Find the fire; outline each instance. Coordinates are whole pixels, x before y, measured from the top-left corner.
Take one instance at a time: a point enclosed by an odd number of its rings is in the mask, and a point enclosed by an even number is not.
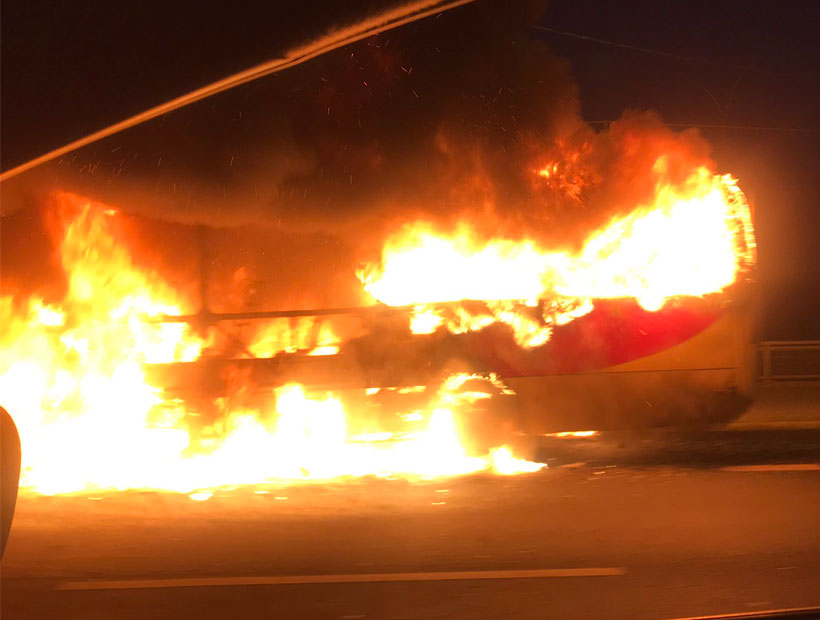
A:
[[[543,283],[545,255],[530,241],[492,240],[483,244],[467,224],[462,224],[451,237],[440,235],[424,223],[410,225],[398,238],[390,240],[385,247],[381,269],[371,267],[361,274],[365,290],[381,302],[396,306],[437,302],[452,302],[466,300],[529,300],[534,304],[544,289]]]
[[[406,419],[417,423],[411,431],[354,433],[349,425],[356,413],[349,411],[338,393],[309,391],[296,383],[273,389],[273,404],[269,409],[232,407],[226,398],[217,399],[227,416],[194,433],[195,414],[147,380],[143,364],[195,361],[210,343],[185,323],[158,323],[157,317],[190,313],[193,307],[158,275],[138,268],[111,228],[118,214],[69,195],[61,195],[65,223],[59,235],[59,255],[68,288],[60,303],[48,304],[41,299],[21,300],[7,294],[0,302],[0,390],[3,405],[14,415],[23,443],[22,488],[45,494],[75,493],[96,490],[159,489],[188,493],[195,501],[209,498],[215,488],[282,481],[314,480],[363,475],[425,477],[495,470],[504,473],[535,471],[543,466],[516,459],[508,452],[495,450],[481,457],[467,453],[458,419],[461,407],[490,395],[479,392],[458,393],[468,376],[454,376],[434,392],[427,409],[406,412]],[[338,350],[333,332],[320,330],[317,337],[309,337],[310,325],[299,323],[294,331],[277,324],[259,334],[250,348],[261,354],[303,349],[314,355],[334,355]]]
[[[579,255],[571,257],[567,268],[556,280],[556,292],[567,297],[602,298],[633,297],[647,310],[658,310],[670,299],[677,296],[700,296],[721,291],[736,281],[738,274],[752,265],[755,258],[751,223],[748,207],[734,179],[729,176],[714,176],[700,168],[689,180],[686,188],[663,187],[658,190],[654,206],[643,207],[626,217],[614,221],[588,241]]]
[[[272,357],[281,352],[294,353],[300,351],[309,351],[308,355],[332,355],[338,352],[339,339],[335,334],[331,326],[325,323],[317,323],[306,317],[294,319],[278,319],[273,321],[258,333],[254,337],[248,348],[249,352],[256,357]]]
[[[198,361],[213,343],[210,335],[182,322],[162,322],[161,317],[193,313],[195,306],[158,274],[137,266],[116,231],[117,212],[64,193],[58,197],[63,216],[57,242],[67,290],[59,303],[7,294],[0,299],[0,395],[19,427],[23,443],[22,487],[46,494],[132,489],[161,489],[187,493],[193,500],[207,500],[217,488],[288,481],[323,480],[367,475],[416,478],[490,471],[505,475],[537,471],[543,465],[519,459],[501,442],[477,451],[470,447],[469,413],[494,398],[512,394],[496,376],[458,373],[426,386],[316,390],[294,382],[269,388],[261,400],[217,396],[211,404],[220,415],[212,421],[148,379],[145,364]],[[477,331],[495,323],[506,325],[522,348],[546,344],[555,328],[590,312],[600,298],[632,298],[646,310],[658,310],[675,297],[718,294],[747,274],[756,257],[749,207],[735,180],[700,167],[681,183],[658,182],[653,200],[613,219],[589,236],[577,251],[547,248],[532,238],[487,238],[466,220],[447,235],[426,222],[409,223],[384,245],[380,263],[366,266],[359,274],[365,290],[375,299],[391,306],[409,306],[408,327],[415,334]],[[302,317],[270,321],[246,346],[246,356],[334,356],[344,349],[344,338],[329,324]],[[392,412],[403,428],[385,428],[364,415],[367,399],[386,395],[420,399],[406,409]],[[237,371],[237,394],[262,390]],[[562,169],[553,163],[535,173],[538,178],[551,181]]]
[[[443,323],[452,333],[479,330],[495,322],[509,325],[519,346],[536,347],[549,340],[552,326],[564,324],[593,310],[595,299],[632,298],[648,311],[660,310],[672,297],[701,296],[722,291],[755,263],[755,245],[749,208],[737,183],[730,175],[713,175],[704,167],[697,168],[682,185],[658,184],[652,204],[637,206],[630,214],[615,219],[591,235],[578,253],[541,248],[534,240],[483,239],[467,224],[460,225],[452,235],[441,234],[424,222],[409,225],[385,245],[381,262],[364,267],[359,274],[366,291],[382,303],[399,306],[417,304],[411,328],[417,333],[429,333]],[[437,308],[429,304],[460,301],[455,307]],[[463,300],[489,300],[473,308]],[[549,176],[552,167],[538,171],[539,177]]]

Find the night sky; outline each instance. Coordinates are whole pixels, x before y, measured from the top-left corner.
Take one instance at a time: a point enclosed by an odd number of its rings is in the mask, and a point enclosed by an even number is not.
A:
[[[418,55],[417,83],[408,81],[405,90],[435,103],[434,72],[425,84],[424,68],[436,66],[431,50],[454,57],[497,53],[507,48],[477,43],[493,26],[518,45],[544,44],[567,63],[550,68],[554,93],[571,92],[575,80],[583,118],[601,129],[628,109],[654,110],[676,130],[697,126],[712,146],[718,169],[738,176],[755,209],[759,248],[759,277],[764,304],[764,338],[820,338],[820,146],[820,52],[816,34],[820,23],[820,2],[648,1],[554,0],[546,5],[526,1],[499,12],[499,23],[475,18],[477,9],[466,7],[442,17],[442,28],[457,33],[460,18],[465,26],[441,51],[433,25],[409,26],[392,39],[404,45],[402,60]],[[228,74],[269,59],[290,46],[385,3],[302,2],[289,4],[253,2],[59,2],[40,0],[5,0],[2,4],[2,144],[0,164],[4,170],[111,123]],[[343,71],[342,53],[287,76],[266,79],[260,84],[156,121],[99,149],[122,148],[180,155],[188,126],[201,127],[198,140],[187,143],[188,152],[222,155],[226,146],[219,134],[231,134],[232,145],[241,144],[242,132],[234,129],[243,110],[251,120],[286,89],[302,107],[312,96],[310,89],[299,95],[300,80]],[[400,107],[360,103],[365,130],[377,135]],[[376,58],[383,75],[406,70],[381,38]],[[174,170],[214,175],[213,167],[192,157]],[[533,101],[559,110],[562,98],[544,93],[533,97]],[[245,131],[275,134],[274,121]],[[331,100],[335,106],[352,106],[348,96]],[[102,157],[88,146],[87,158]],[[534,54],[533,62],[553,62]]]

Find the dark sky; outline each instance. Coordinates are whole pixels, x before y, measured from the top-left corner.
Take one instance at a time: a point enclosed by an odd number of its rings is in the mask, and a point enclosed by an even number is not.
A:
[[[625,109],[653,109],[674,127],[698,126],[712,145],[718,168],[736,175],[755,205],[760,252],[760,275],[765,305],[765,335],[770,338],[820,337],[820,177],[820,98],[819,3],[811,1],[635,0],[553,0],[543,10],[539,2],[525,2],[516,13],[528,38],[547,43],[557,55],[568,60],[571,73],[578,85],[583,118],[596,122],[617,119]],[[199,2],[4,0],[1,18],[2,101],[0,165],[3,170],[193,88],[265,60],[328,27],[388,3],[295,2],[291,3],[246,2],[216,3]],[[535,29],[532,22],[551,30]],[[230,109],[242,110],[241,101]]]
[[[584,0],[552,3],[541,23],[551,28],[681,56],[686,58],[636,51],[547,32],[543,34],[558,54],[569,59],[579,85],[583,116],[590,121],[617,118],[624,108],[647,108],[659,111],[667,123],[698,126],[711,145],[719,168],[738,176],[755,209],[759,254],[759,277],[764,309],[763,336],[771,339],[820,338],[820,42],[820,3],[809,0],[802,2],[740,2],[713,0],[599,2]]]

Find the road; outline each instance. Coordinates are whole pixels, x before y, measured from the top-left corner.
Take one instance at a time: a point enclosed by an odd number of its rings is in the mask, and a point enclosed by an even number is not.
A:
[[[44,618],[471,618],[663,618],[820,605],[820,466],[806,463],[794,468],[782,463],[773,467],[707,467],[557,465],[539,473],[516,477],[478,476],[412,484],[398,480],[368,480],[348,483],[269,488],[265,494],[246,489],[220,492],[204,503],[164,493],[120,493],[98,499],[21,496],[3,568],[2,619]]]

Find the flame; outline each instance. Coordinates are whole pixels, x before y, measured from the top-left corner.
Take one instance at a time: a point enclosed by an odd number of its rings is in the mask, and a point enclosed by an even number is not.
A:
[[[488,471],[506,475],[536,471],[544,466],[516,458],[508,446],[496,445],[482,454],[470,449],[470,417],[484,402],[512,392],[494,375],[454,374],[435,386],[327,391],[292,383],[269,389],[264,400],[242,398],[254,389],[245,375],[235,373],[236,394],[218,397],[211,403],[222,416],[207,422],[187,404],[148,381],[144,364],[197,361],[212,344],[211,336],[182,323],[159,322],[158,317],[193,313],[193,304],[158,274],[136,265],[115,225],[122,215],[68,194],[60,194],[62,224],[56,238],[67,290],[59,302],[8,294],[0,298],[0,397],[17,422],[23,443],[22,488],[46,494],[132,489],[160,489],[185,493],[195,501],[206,501],[216,489],[241,485],[365,476],[430,477]],[[537,347],[548,341],[555,328],[591,312],[597,299],[631,298],[648,311],[658,310],[675,297],[718,294],[746,275],[755,261],[755,244],[748,205],[734,178],[697,167],[682,184],[658,183],[653,200],[617,217],[593,233],[577,251],[545,248],[534,239],[487,238],[465,221],[447,235],[425,222],[410,223],[385,243],[380,263],[368,265],[358,274],[367,293],[384,304],[411,307],[407,322],[414,333],[479,331],[493,324],[506,324],[521,347]],[[245,353],[266,358],[282,353],[335,356],[351,333],[309,318],[273,320],[253,337]],[[391,413],[406,426],[402,431],[380,427],[360,411],[362,400],[386,395],[422,399],[420,403]],[[562,178],[562,166],[550,164],[535,173],[545,182]]]
[[[616,220],[588,240],[580,254],[571,258],[571,263],[556,281],[555,291],[566,297],[606,298],[633,297],[647,310],[658,310],[671,298],[677,296],[700,296],[721,291],[734,282],[740,272],[754,262],[754,244],[748,207],[734,179],[728,176],[714,176],[701,168],[689,181],[686,188],[662,187],[657,194],[655,204],[650,208],[642,208],[626,217]]]
[[[124,488],[135,485],[134,464],[141,463],[145,471],[138,477],[162,477],[158,464],[148,456],[156,451],[184,449],[187,441],[185,433],[173,427],[174,413],[157,409],[162,400],[157,389],[146,383],[142,363],[195,360],[204,345],[184,324],[158,324],[144,318],[161,314],[178,314],[185,308],[170,288],[152,274],[135,269],[126,251],[110,235],[107,229],[109,214],[87,207],[65,226],[59,257],[67,275],[67,290],[61,306],[48,305],[38,298],[21,305],[5,295],[0,304],[0,319],[4,327],[0,340],[0,389],[5,407],[13,413],[23,442],[24,465],[23,484],[50,493],[72,491],[84,486],[86,480],[96,480],[101,487]]]
[[[470,225],[462,223],[450,236],[436,232],[432,226],[423,222],[409,225],[385,244],[380,264],[368,265],[358,273],[366,291],[383,303],[396,306],[418,304],[410,327],[416,333],[428,333],[443,324],[453,333],[480,330],[496,322],[510,327],[519,345],[532,348],[548,341],[553,326],[564,324],[593,310],[595,299],[632,298],[649,312],[661,309],[672,297],[702,296],[723,291],[751,268],[755,260],[755,244],[749,208],[737,182],[729,175],[714,175],[701,166],[682,185],[658,184],[652,204],[640,205],[628,215],[614,219],[589,237],[579,252],[558,251],[541,248],[534,240],[482,239]],[[439,309],[429,304],[458,301],[457,306]],[[545,178],[555,171],[549,166],[536,173]],[[487,300],[477,309],[464,300]]]
[[[487,393],[458,391],[473,375],[450,377],[434,394],[427,408],[401,414],[417,425],[414,431],[401,434],[375,429],[361,434],[350,427],[356,416],[335,392],[312,392],[295,383],[272,390],[273,406],[252,408],[232,405],[229,397],[216,398],[215,404],[225,410],[227,417],[195,432],[196,415],[147,380],[143,364],[197,360],[209,343],[184,323],[156,323],[156,317],[192,312],[191,305],[154,273],[138,268],[112,228],[118,214],[70,195],[61,195],[65,220],[59,236],[59,256],[68,287],[61,303],[49,304],[36,297],[23,302],[10,295],[0,298],[0,395],[18,425],[23,445],[22,488],[48,495],[106,490],[159,489],[187,493],[192,500],[206,501],[218,487],[370,475],[381,476],[428,477],[497,470],[502,473],[535,471],[543,466],[500,456],[495,452],[477,456],[466,452],[460,420],[464,404],[490,397]],[[255,353],[274,353],[301,348],[311,355],[334,355],[338,350],[332,330],[317,332],[307,321],[300,321],[292,331],[278,324],[261,332],[250,347]],[[428,389],[406,388],[408,394]]]
[[[313,355],[331,355],[338,352],[339,337],[335,334],[331,325],[325,322],[318,322],[308,317],[300,317],[293,319],[279,319],[272,321],[255,335],[248,347],[249,352],[255,357],[272,357],[281,352],[294,353],[298,351],[309,351]]]
[[[599,433],[595,430],[584,430],[582,431],[564,431],[553,433],[547,434],[546,436],[554,437],[559,438],[588,438],[597,436]]]
[[[483,244],[468,224],[461,224],[453,236],[438,235],[427,223],[409,225],[403,233],[385,245],[381,267],[371,266],[360,273],[366,291],[383,303],[396,306],[424,303],[470,300],[536,300],[543,290],[544,255],[532,241],[492,240]]]

